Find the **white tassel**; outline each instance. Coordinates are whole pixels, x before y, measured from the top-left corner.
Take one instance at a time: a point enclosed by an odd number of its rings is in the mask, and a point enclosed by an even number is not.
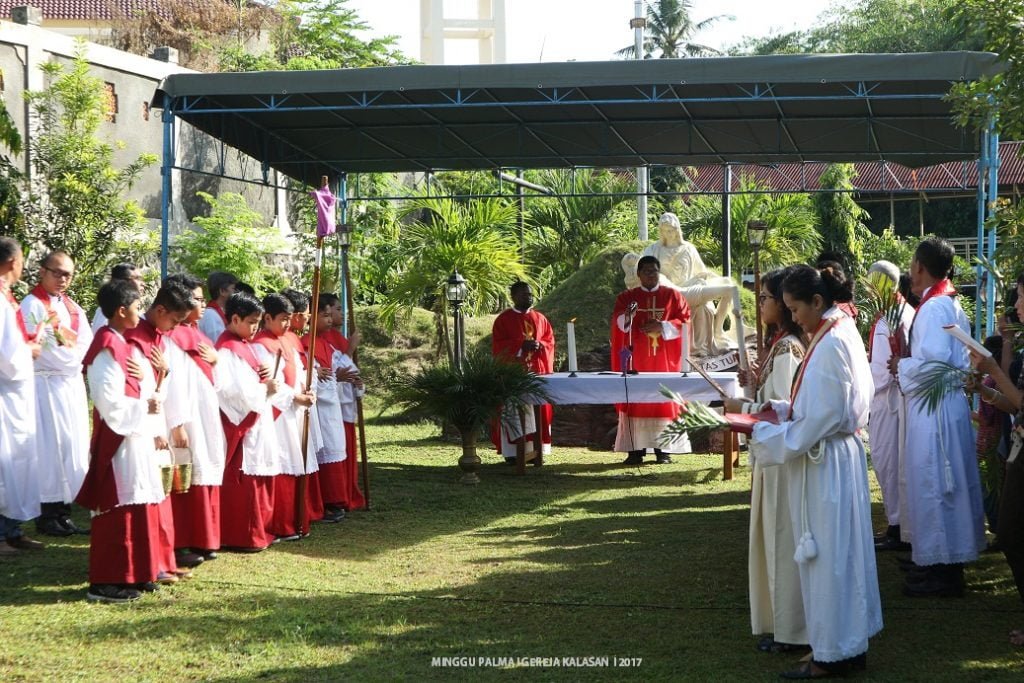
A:
[[[798,564],[804,564],[805,560],[803,545],[802,543],[798,543],[794,555],[794,561]]]
[[[812,560],[816,558],[818,554],[818,550],[814,536],[808,531],[803,534],[802,543],[804,550],[804,554],[807,560]]]
[[[952,494],[955,488],[953,474],[950,462],[947,457],[944,462],[945,490],[945,494]]]

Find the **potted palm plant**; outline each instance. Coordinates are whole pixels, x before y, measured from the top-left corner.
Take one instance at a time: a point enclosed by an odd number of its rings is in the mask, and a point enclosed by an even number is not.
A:
[[[494,357],[485,350],[475,349],[465,358],[459,368],[448,362],[421,368],[414,372],[399,375],[393,384],[393,395],[399,404],[415,411],[429,415],[441,422],[453,425],[460,434],[462,442],[462,455],[459,460],[459,466],[464,472],[461,482],[467,484],[479,483],[477,471],[481,461],[476,451],[477,440],[482,430],[497,414],[501,406],[510,405],[515,408],[526,407],[526,401],[547,400],[545,384],[541,378],[520,364]]]

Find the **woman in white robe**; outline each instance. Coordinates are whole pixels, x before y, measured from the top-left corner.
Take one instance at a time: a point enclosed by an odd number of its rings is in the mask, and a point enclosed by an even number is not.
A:
[[[807,631],[814,658],[799,669],[783,673],[783,678],[806,678],[840,674],[865,667],[868,639],[882,629],[882,621],[871,525],[871,504],[864,447],[857,432],[866,426],[873,385],[864,347],[854,322],[833,305],[852,299],[852,284],[836,266],[820,270],[798,265],[783,283],[784,301],[801,328],[812,336],[803,365],[794,384],[792,401],[771,401],[779,416],[779,424],[763,422],[754,425],[750,456],[763,467],[784,465],[790,496],[790,507]]]
[[[794,460],[782,467],[766,467],[755,459],[752,470],[751,513],[749,527],[748,569],[752,634],[763,636],[758,643],[758,650],[764,652],[787,652],[806,649],[808,642],[798,569],[793,559],[795,547],[789,508],[789,494],[785,469],[796,466]],[[802,332],[782,301],[782,284],[790,268],[774,270],[764,276],[758,300],[762,321],[769,328],[770,340],[755,379],[755,399],[728,399],[725,409],[730,412],[759,412],[765,403],[774,400],[789,400],[792,383],[805,352]]]

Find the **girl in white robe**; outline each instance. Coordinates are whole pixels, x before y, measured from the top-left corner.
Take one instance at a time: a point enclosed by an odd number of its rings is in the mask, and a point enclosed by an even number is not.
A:
[[[793,560],[795,549],[792,525],[790,519],[787,469],[797,465],[792,461],[781,467],[767,467],[755,459],[752,470],[751,513],[749,527],[748,570],[752,634],[765,634],[758,643],[758,650],[764,652],[787,652],[806,648],[808,643],[798,568]],[[773,334],[756,377],[755,400],[730,399],[725,403],[728,412],[758,412],[771,400],[789,400],[792,383],[805,352],[803,333],[782,301],[782,284],[790,269],[779,269],[762,277],[762,289],[758,297],[762,320]]]
[[[857,432],[866,426],[873,385],[864,347],[854,322],[833,305],[852,298],[852,286],[836,266],[818,270],[798,265],[783,283],[784,299],[794,318],[812,338],[794,386],[792,400],[770,402],[779,415],[779,424],[763,422],[754,425],[750,454],[763,468],[791,463],[785,470],[790,496],[790,509],[805,616],[813,658],[799,670],[782,673],[785,678],[803,678],[844,672],[865,666],[869,638],[881,630],[882,621],[871,525],[871,506],[865,451]]]

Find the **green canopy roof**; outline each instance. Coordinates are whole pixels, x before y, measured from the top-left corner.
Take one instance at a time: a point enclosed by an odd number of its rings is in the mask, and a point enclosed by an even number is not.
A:
[[[287,175],[314,185],[324,175],[357,172],[516,168],[613,167],[819,161],[853,162],[884,159],[914,168],[978,156],[978,134],[955,126],[945,97],[953,84],[999,73],[1003,68],[997,54],[958,52],[864,55],[816,55],[466,66],[411,66],[295,72],[177,74],[167,77],[158,89],[153,104]]]

